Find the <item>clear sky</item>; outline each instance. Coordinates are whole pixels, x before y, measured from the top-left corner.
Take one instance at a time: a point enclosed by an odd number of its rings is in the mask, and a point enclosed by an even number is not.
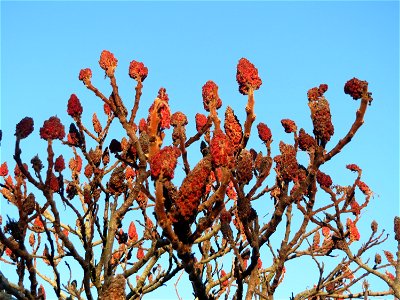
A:
[[[48,117],[57,114],[66,125],[71,121],[66,112],[66,104],[71,93],[77,93],[89,121],[92,112],[101,110],[100,102],[89,93],[78,79],[79,69],[89,67],[93,70],[93,82],[104,91],[109,91],[109,84],[98,64],[101,51],[106,49],[114,53],[118,60],[117,79],[126,104],[134,98],[134,82],[128,76],[128,64],[132,59],[143,61],[149,69],[149,75],[144,84],[141,111],[143,116],[162,85],[167,89],[172,111],[182,110],[189,118],[189,127],[193,130],[195,112],[202,112],[201,87],[208,80],[214,80],[218,85],[224,108],[230,104],[243,122],[246,98],[238,93],[235,78],[237,61],[244,56],[255,64],[264,83],[255,95],[257,122],[266,122],[271,129],[274,137],[275,153],[280,140],[289,142],[291,137],[285,134],[280,124],[280,119],[289,118],[308,131],[312,131],[306,94],[308,89],[323,83],[329,84],[329,91],[325,94],[330,103],[336,133],[326,148],[333,147],[353,123],[358,103],[343,93],[344,82],[354,77],[368,81],[374,99],[366,114],[364,126],[345,150],[322,168],[339,184],[351,184],[352,174],[345,169],[346,164],[355,163],[364,169],[363,177],[376,195],[364,214],[365,230],[369,230],[370,220],[375,219],[391,232],[393,216],[399,215],[399,7],[398,1],[312,2],[293,1],[271,2],[80,2],[29,2],[1,1],[1,127],[3,134],[1,161],[11,161],[14,141],[15,124],[25,116],[34,117],[37,136],[23,142],[24,153],[29,160],[37,153],[43,153],[45,145],[38,137],[38,130]],[[255,137],[251,142],[256,149],[262,146]],[[7,214],[7,207],[3,202],[2,215]],[[289,291],[279,291],[286,299]],[[300,291],[293,280],[293,291]]]

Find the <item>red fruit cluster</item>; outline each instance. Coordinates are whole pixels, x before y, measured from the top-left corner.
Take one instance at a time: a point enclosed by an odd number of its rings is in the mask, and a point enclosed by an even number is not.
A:
[[[94,113],[92,117],[92,122],[94,130],[97,134],[100,134],[102,130],[102,126],[98,118],[96,113]]]
[[[198,113],[195,115],[196,129],[198,131],[199,131],[206,125],[207,121],[207,117],[203,114]]]
[[[229,281],[227,280],[225,280],[221,283],[223,287],[227,287],[229,283]],[[221,270],[221,275],[220,273],[221,278],[225,277],[227,275],[225,271],[223,270]]]
[[[129,239],[133,242],[136,242],[138,239],[138,235],[136,227],[134,222],[132,221],[131,220],[128,231],[128,235]]]
[[[252,155],[248,150],[244,149],[240,152],[240,154],[237,158],[236,164],[236,168],[237,178],[240,184],[241,183],[248,184],[251,180],[253,176],[253,159]]]
[[[17,138],[23,139],[30,135],[33,132],[34,128],[34,123],[33,119],[29,117],[24,117],[16,126],[16,131],[15,136],[16,134]]]
[[[170,108],[168,103],[169,99],[167,94],[165,88],[161,88],[158,93],[158,97],[161,101],[162,100],[158,107],[158,112],[157,112],[160,119],[160,129],[165,129],[170,128],[170,123],[171,115]],[[154,113],[155,101],[150,107],[149,110],[149,115],[147,120],[149,124],[150,122],[151,117]]]
[[[330,235],[330,231],[329,227],[325,226],[323,227],[322,228],[322,233],[325,238],[329,237]]]
[[[311,112],[311,116],[314,128],[313,132],[317,138],[321,141],[321,145],[324,147],[334,133],[334,128],[331,120],[331,116],[329,104],[327,100],[322,97],[317,100],[313,100],[308,102]]]
[[[174,171],[176,167],[177,163],[177,159],[180,155],[180,151],[178,148],[171,146],[166,146],[158,152],[151,158],[150,163],[150,168],[152,179],[156,179],[161,176],[165,179],[169,179],[170,180],[174,178]]]
[[[46,293],[44,288],[43,285],[40,285],[38,291],[38,297],[39,299],[43,299],[46,300]]]
[[[92,76],[92,72],[90,68],[84,68],[86,69],[81,69],[79,75],[79,80],[83,81],[86,86],[89,82],[90,83]]]
[[[396,266],[397,263],[396,262],[394,258],[393,252],[392,254],[390,251],[386,250],[384,250],[384,254],[386,258],[391,265]]]
[[[144,258],[145,256],[143,248],[140,246],[137,251],[137,256],[136,256],[138,260],[140,260]]]
[[[351,211],[352,209],[353,214],[357,216],[358,215],[360,215],[361,209],[361,208],[357,201],[353,199],[350,203]]]
[[[318,169],[316,179],[317,177],[317,182],[322,186],[328,188],[332,185],[332,180],[330,176],[326,174],[319,170]]]
[[[386,276],[388,276],[389,279],[393,281],[395,280],[395,276],[393,274],[386,270],[385,272]]]
[[[396,241],[400,242],[400,217],[396,216],[394,219],[394,227],[395,239]]]
[[[74,118],[74,117],[78,117],[77,118],[81,116],[83,111],[83,108],[80,102],[80,101],[75,94],[72,94],[69,99],[68,101],[67,110],[68,115],[69,115]]]
[[[261,258],[258,258],[257,264],[257,268],[260,269],[262,268],[262,262]]]
[[[171,125],[175,127],[178,126],[184,126],[188,124],[188,120],[185,114],[179,111],[172,114],[170,122]]]
[[[65,136],[65,130],[59,118],[55,116],[53,116],[46,120],[43,125],[40,129],[40,137],[45,140],[51,140],[58,139],[62,140]]]
[[[237,194],[232,181],[230,181],[228,185],[226,190],[226,194],[228,198],[233,200],[237,200]]]
[[[367,196],[372,194],[372,192],[367,184],[360,180],[357,180],[356,184],[363,194],[367,195]]]
[[[34,231],[39,232],[44,232],[44,225],[42,221],[40,220],[39,216],[37,216],[34,221],[33,226]]]
[[[210,144],[210,151],[212,159],[213,164],[217,167],[223,166],[231,168],[234,161],[234,149],[230,140],[221,130],[215,130],[213,137]]]
[[[293,179],[294,183],[293,187],[292,188],[290,191],[290,195],[293,200],[293,201],[297,202],[301,200],[306,192],[302,187],[301,184],[305,179],[306,178],[305,173],[303,169],[299,169],[298,171],[298,175]]]
[[[318,98],[322,97],[324,93],[328,90],[328,85],[326,84],[322,84],[318,87],[315,87],[310,89],[307,93],[308,100],[313,101],[318,100]]]
[[[295,122],[289,119],[282,119],[281,122],[282,126],[283,126],[286,133],[292,133],[297,131],[297,128]]]
[[[230,212],[225,209],[220,213],[220,217],[221,223],[225,223],[229,224],[231,222],[232,218],[232,216]]]
[[[140,118],[139,125],[139,133],[146,132],[147,132],[147,126],[148,128],[147,122],[143,117],[141,120]]]
[[[243,133],[241,125],[239,121],[231,107],[228,106],[225,113],[225,119],[224,126],[225,132],[227,136],[235,147],[235,151],[240,146],[243,135]]]
[[[148,68],[141,62],[139,62],[134,60],[132,61],[131,62],[129,68],[129,76],[133,79],[139,82],[143,82],[147,76],[148,74]]]
[[[213,81],[209,80],[203,85],[202,90],[203,106],[206,111],[210,111],[210,105],[212,102],[215,107],[215,109],[219,109],[222,105],[222,100],[219,98],[218,93],[218,87]]]
[[[248,60],[245,58],[241,58],[238,63],[237,68],[237,70],[236,79],[239,85],[239,92],[244,95],[248,94],[250,89],[254,90],[258,90],[262,83],[262,81],[259,76],[257,68]]]
[[[354,172],[358,172],[362,170],[355,164],[349,164],[345,166],[347,167],[346,168]]]
[[[53,174],[51,174],[50,181],[49,180],[49,185],[50,189],[56,192],[57,191],[58,191],[60,187],[58,178]]]
[[[316,142],[314,138],[308,134],[307,134],[303,128],[301,128],[299,132],[298,140],[299,148],[304,151],[308,151],[316,146]]]
[[[111,192],[112,193],[117,195],[123,193],[126,187],[126,186],[124,182],[125,178],[124,167],[122,166],[118,166],[120,167],[115,168],[111,174],[110,179],[108,185],[108,187]]]
[[[54,168],[56,172],[60,172],[64,170],[65,168],[65,163],[64,159],[62,155],[60,155],[60,157],[59,155],[55,161],[54,166]]]
[[[93,174],[93,167],[89,164],[87,164],[84,169],[84,174],[89,180]]]
[[[356,226],[355,222],[353,222],[349,217],[346,222],[347,229],[349,230],[350,241],[359,241],[360,238],[360,234]]]
[[[116,67],[117,67],[117,63],[118,61],[111,52],[107,51],[108,50],[103,50],[100,56],[99,64],[102,69],[106,71],[107,76],[109,76],[113,75]]]
[[[179,214],[185,221],[189,221],[195,216],[203,194],[204,194],[208,178],[211,172],[211,163],[210,159],[206,157],[199,161],[199,162],[189,174],[185,177],[179,190],[179,193],[175,203],[178,210]]]
[[[162,87],[161,87],[158,92],[158,96],[157,97],[162,100],[166,102],[170,101],[169,100],[168,94],[166,93],[166,89]]]
[[[363,81],[356,78],[352,78],[351,80],[347,81],[344,87],[344,92],[349,95],[355,100],[360,99],[362,96],[363,92],[367,90],[368,84],[368,82],[367,81]]]
[[[258,134],[261,140],[266,143],[270,141],[272,137],[272,135],[271,131],[267,125],[263,123],[259,123],[257,126],[258,132]]]
[[[111,108],[106,102],[103,106],[104,113],[108,116],[110,116],[112,112]]]
[[[132,168],[129,166],[128,166],[125,171],[125,178],[127,179],[131,179],[135,178],[136,174],[136,171]]]
[[[75,158],[71,158],[69,162],[69,168],[74,172],[80,173],[80,172],[82,168],[82,160],[80,156],[78,155],[76,155]]]
[[[276,169],[277,173],[281,180],[286,181],[290,181],[294,179],[297,175],[298,171],[298,163],[296,157],[296,149],[291,145],[286,144],[281,141],[279,145],[281,155],[275,156],[274,160],[276,164]]]
[[[0,176],[5,177],[3,176],[7,176],[9,171],[8,168],[7,163],[5,162],[1,164],[0,169]]]

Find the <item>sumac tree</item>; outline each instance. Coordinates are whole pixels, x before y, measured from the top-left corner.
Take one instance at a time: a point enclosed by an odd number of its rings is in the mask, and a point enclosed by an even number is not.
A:
[[[374,253],[371,249],[383,243],[388,237],[373,221],[371,231],[360,234],[358,229],[363,209],[368,206],[373,194],[362,178],[362,168],[354,164],[343,165],[343,172],[354,172],[354,179],[346,185],[336,185],[330,175],[323,172],[323,165],[334,158],[351,140],[362,125],[365,112],[373,100],[367,82],[356,78],[351,79],[344,85],[344,92],[360,103],[355,118],[347,133],[334,146],[329,143],[334,132],[329,103],[325,96],[329,86],[325,84],[310,89],[307,94],[313,128],[313,132],[307,132],[290,119],[282,119],[283,130],[293,138],[291,143],[279,142],[279,153],[272,154],[273,135],[265,120],[255,123],[255,93],[263,83],[256,67],[246,58],[239,59],[236,76],[240,93],[247,97],[244,122],[240,121],[230,105],[221,113],[222,102],[215,81],[207,81],[202,88],[204,112],[196,115],[190,126],[187,116],[181,111],[171,112],[167,90],[161,87],[145,119],[137,116],[144,82],[149,73],[143,62],[131,61],[128,74],[136,83],[134,99],[131,105],[122,100],[114,73],[118,62],[110,51],[101,52],[99,63],[111,85],[111,93],[107,96],[93,85],[91,69],[81,69],[79,78],[87,89],[93,92],[103,106],[92,118],[92,124],[84,124],[84,106],[76,95],[72,94],[67,104],[67,113],[74,121],[67,127],[55,116],[50,117],[39,129],[40,138],[47,144],[46,156],[32,155],[31,161],[24,161],[21,154],[25,141],[32,138],[35,127],[33,118],[27,116],[16,125],[15,168],[5,162],[0,165],[2,199],[16,206],[19,214],[3,217],[0,232],[1,264],[11,264],[18,274],[18,282],[10,282],[8,275],[0,272],[0,290],[19,299],[42,299],[55,297],[62,299],[137,299],[181,277],[178,273],[185,272],[192,284],[194,296],[198,299],[273,299],[278,286],[283,285],[287,262],[307,257],[315,264],[315,284],[296,294],[291,294],[289,285],[287,297],[293,299],[337,299],[392,295],[400,297],[400,251],[395,255],[388,251]],[[373,277],[386,283],[387,290],[374,290],[366,280]],[[122,137],[110,136],[112,123],[119,123],[123,129]],[[394,237],[400,246],[400,218],[394,219]],[[257,138],[260,149],[249,148],[249,137]],[[199,160],[193,164],[192,151],[199,151]],[[309,160],[303,163],[298,159],[301,151]],[[325,265],[324,260],[333,256],[335,263]]]

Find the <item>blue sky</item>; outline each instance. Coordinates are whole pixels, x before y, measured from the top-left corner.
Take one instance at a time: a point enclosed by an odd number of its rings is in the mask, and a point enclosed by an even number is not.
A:
[[[100,102],[89,93],[78,79],[79,69],[89,67],[93,70],[93,83],[104,91],[109,91],[109,85],[98,65],[99,56],[103,48],[113,52],[119,61],[116,75],[125,104],[134,98],[134,83],[128,76],[128,64],[132,59],[143,61],[149,69],[149,75],[145,82],[140,113],[144,117],[160,86],[167,88],[172,111],[180,110],[186,113],[193,131],[195,112],[202,112],[201,87],[208,80],[214,80],[218,85],[224,108],[230,104],[243,122],[246,98],[237,92],[235,77],[237,61],[244,56],[255,64],[264,83],[256,95],[256,122],[266,122],[271,129],[274,137],[275,153],[280,140],[290,142],[290,135],[285,135],[280,123],[281,118],[290,118],[308,131],[312,131],[306,94],[308,89],[325,82],[330,86],[326,96],[330,103],[336,133],[326,148],[333,147],[353,123],[358,103],[343,93],[344,82],[354,77],[368,81],[374,100],[365,117],[365,124],[347,148],[323,168],[339,184],[350,184],[353,177],[344,167],[349,163],[355,163],[362,167],[364,179],[377,194],[364,214],[365,230],[369,228],[370,220],[377,219],[381,227],[392,230],[392,217],[399,214],[399,6],[398,1],[312,2],[293,1],[275,2],[93,2],[25,2],[1,1],[1,127],[3,134],[1,161],[8,161],[12,158],[15,124],[26,115],[35,118],[36,135],[44,120],[56,113],[66,125],[71,121],[66,112],[66,103],[71,93],[76,93],[81,100],[88,120],[93,112],[101,109]],[[23,143],[26,159],[44,151],[45,145],[35,136]],[[255,136],[251,141],[256,149],[262,147]],[[3,204],[2,214],[6,214],[7,206]]]

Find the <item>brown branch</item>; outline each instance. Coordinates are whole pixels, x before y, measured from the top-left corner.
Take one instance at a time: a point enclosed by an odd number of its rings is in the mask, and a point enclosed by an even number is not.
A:
[[[356,118],[350,129],[344,138],[340,140],[336,146],[329,152],[323,156],[323,160],[324,162],[328,161],[334,156],[340,152],[351,140],[360,127],[363,125],[364,121],[363,119],[368,105],[372,99],[370,94],[367,89],[364,89],[361,100],[360,106],[356,113]]]
[[[211,117],[209,116],[207,119],[207,123],[202,127],[200,131],[199,131],[193,136],[186,141],[185,146],[187,148],[193,143],[199,140],[202,135],[212,126],[212,122],[213,122]]]
[[[140,79],[138,82],[137,80],[137,84],[135,88],[135,98],[134,105],[132,109],[130,118],[129,122],[132,126],[133,124],[139,107],[140,99],[142,92],[143,85]]]
[[[17,299],[22,300],[33,300],[36,298],[32,295],[31,295],[29,291],[19,286],[13,284],[9,282],[7,278],[5,277],[1,271],[0,272],[0,291],[4,289],[7,293],[16,297]]]
[[[253,88],[249,87],[248,96],[248,101],[246,107],[246,114],[247,116],[244,125],[244,132],[241,144],[241,148],[245,148],[250,137],[251,129],[252,125],[255,120],[256,117],[254,113],[254,102],[255,104],[254,97],[254,92]]]

